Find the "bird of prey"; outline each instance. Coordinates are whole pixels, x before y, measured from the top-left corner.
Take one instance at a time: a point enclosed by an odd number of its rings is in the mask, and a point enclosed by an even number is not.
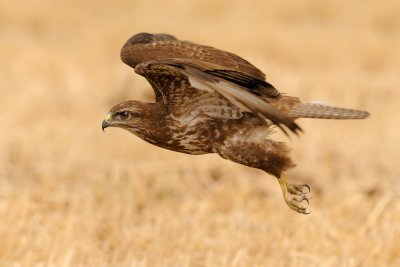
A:
[[[131,37],[121,49],[121,60],[134,69],[136,73],[145,77],[155,92],[155,102],[147,103],[134,100],[125,101],[112,107],[102,124],[103,130],[108,127],[118,127],[126,130],[154,145],[167,149],[183,153],[196,155],[208,153],[218,153],[222,158],[251,167],[260,169],[274,176],[278,179],[285,201],[290,208],[300,213],[307,214],[308,210],[310,186],[304,184],[291,183],[285,179],[285,171],[295,166],[288,154],[288,149],[284,143],[269,139],[273,128],[277,125],[286,135],[290,132],[297,134],[303,130],[294,121],[299,118],[347,119],[362,119],[368,117],[369,113],[364,111],[334,107],[313,103],[302,103],[299,98],[282,94],[265,80],[265,74],[246,60],[232,53],[187,41],[182,41],[169,34],[161,34],[140,33]]]

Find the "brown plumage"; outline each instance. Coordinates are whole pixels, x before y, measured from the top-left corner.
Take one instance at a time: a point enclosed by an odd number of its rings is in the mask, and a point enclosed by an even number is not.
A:
[[[307,213],[309,186],[302,184],[291,184],[286,181],[284,171],[295,166],[288,154],[288,150],[283,142],[276,142],[268,138],[274,124],[287,134],[289,130],[297,135],[302,129],[293,121],[298,118],[357,119],[367,118],[368,113],[363,111],[333,107],[310,103],[303,103],[296,97],[282,95],[272,85],[265,81],[265,75],[249,62],[234,54],[210,47],[179,40],[169,34],[156,34],[140,33],[131,37],[121,49],[121,60],[133,68],[135,72],[145,77],[151,85],[155,93],[156,99],[155,103],[147,103],[131,100],[118,104],[111,109],[102,125],[103,129],[110,126],[123,128],[152,144],[175,151],[190,154],[216,153],[226,159],[248,166],[260,169],[277,177],[281,186],[284,198],[289,207],[301,213]]]

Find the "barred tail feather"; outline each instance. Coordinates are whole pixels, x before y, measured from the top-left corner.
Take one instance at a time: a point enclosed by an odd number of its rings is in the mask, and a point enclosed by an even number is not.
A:
[[[295,118],[311,118],[332,119],[363,119],[369,116],[369,112],[354,109],[342,108],[312,103],[300,103],[292,108],[288,115]]]

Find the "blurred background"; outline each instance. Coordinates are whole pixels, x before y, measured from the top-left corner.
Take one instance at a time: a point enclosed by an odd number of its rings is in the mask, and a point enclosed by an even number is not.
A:
[[[0,104],[0,266],[400,266],[400,169],[400,104],[400,2],[395,0],[345,1],[292,0],[284,1],[125,1],[61,1],[30,0],[26,1],[0,1]],[[295,213],[284,204],[277,181],[265,173],[226,161],[215,155],[190,156],[157,148],[120,129],[101,130],[101,123],[111,106],[127,99],[152,100],[152,91],[148,83],[120,61],[119,49],[132,34],[142,32],[169,33],[181,39],[209,45],[238,54],[254,64],[266,73],[268,81],[282,92],[301,97],[305,101],[317,100],[333,105],[368,110],[373,115],[365,121],[299,120],[305,134],[287,139],[278,132],[274,137],[288,143],[297,166],[288,175],[291,180],[308,183],[312,187],[311,214],[306,216]]]

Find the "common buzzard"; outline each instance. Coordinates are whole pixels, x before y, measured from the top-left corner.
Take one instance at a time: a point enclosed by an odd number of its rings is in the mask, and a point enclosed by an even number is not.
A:
[[[286,134],[291,131],[297,135],[302,129],[293,121],[298,118],[361,119],[368,117],[368,112],[358,110],[341,108],[312,103],[302,103],[299,98],[282,94],[265,80],[265,74],[246,60],[234,54],[208,46],[201,45],[186,41],[181,41],[169,34],[158,34],[140,33],[133,36],[126,42],[121,51],[121,60],[134,69],[137,74],[144,76],[151,85],[155,94],[155,103],[147,103],[131,100],[118,104],[111,109],[102,124],[103,130],[111,126],[125,129],[154,145],[178,152],[195,155],[209,153],[217,153],[223,158],[248,166],[260,169],[278,178],[285,201],[291,209],[304,214],[308,213],[310,186],[303,184],[288,183],[283,173],[295,165],[288,155],[288,150],[284,143],[268,139],[275,125]]]

